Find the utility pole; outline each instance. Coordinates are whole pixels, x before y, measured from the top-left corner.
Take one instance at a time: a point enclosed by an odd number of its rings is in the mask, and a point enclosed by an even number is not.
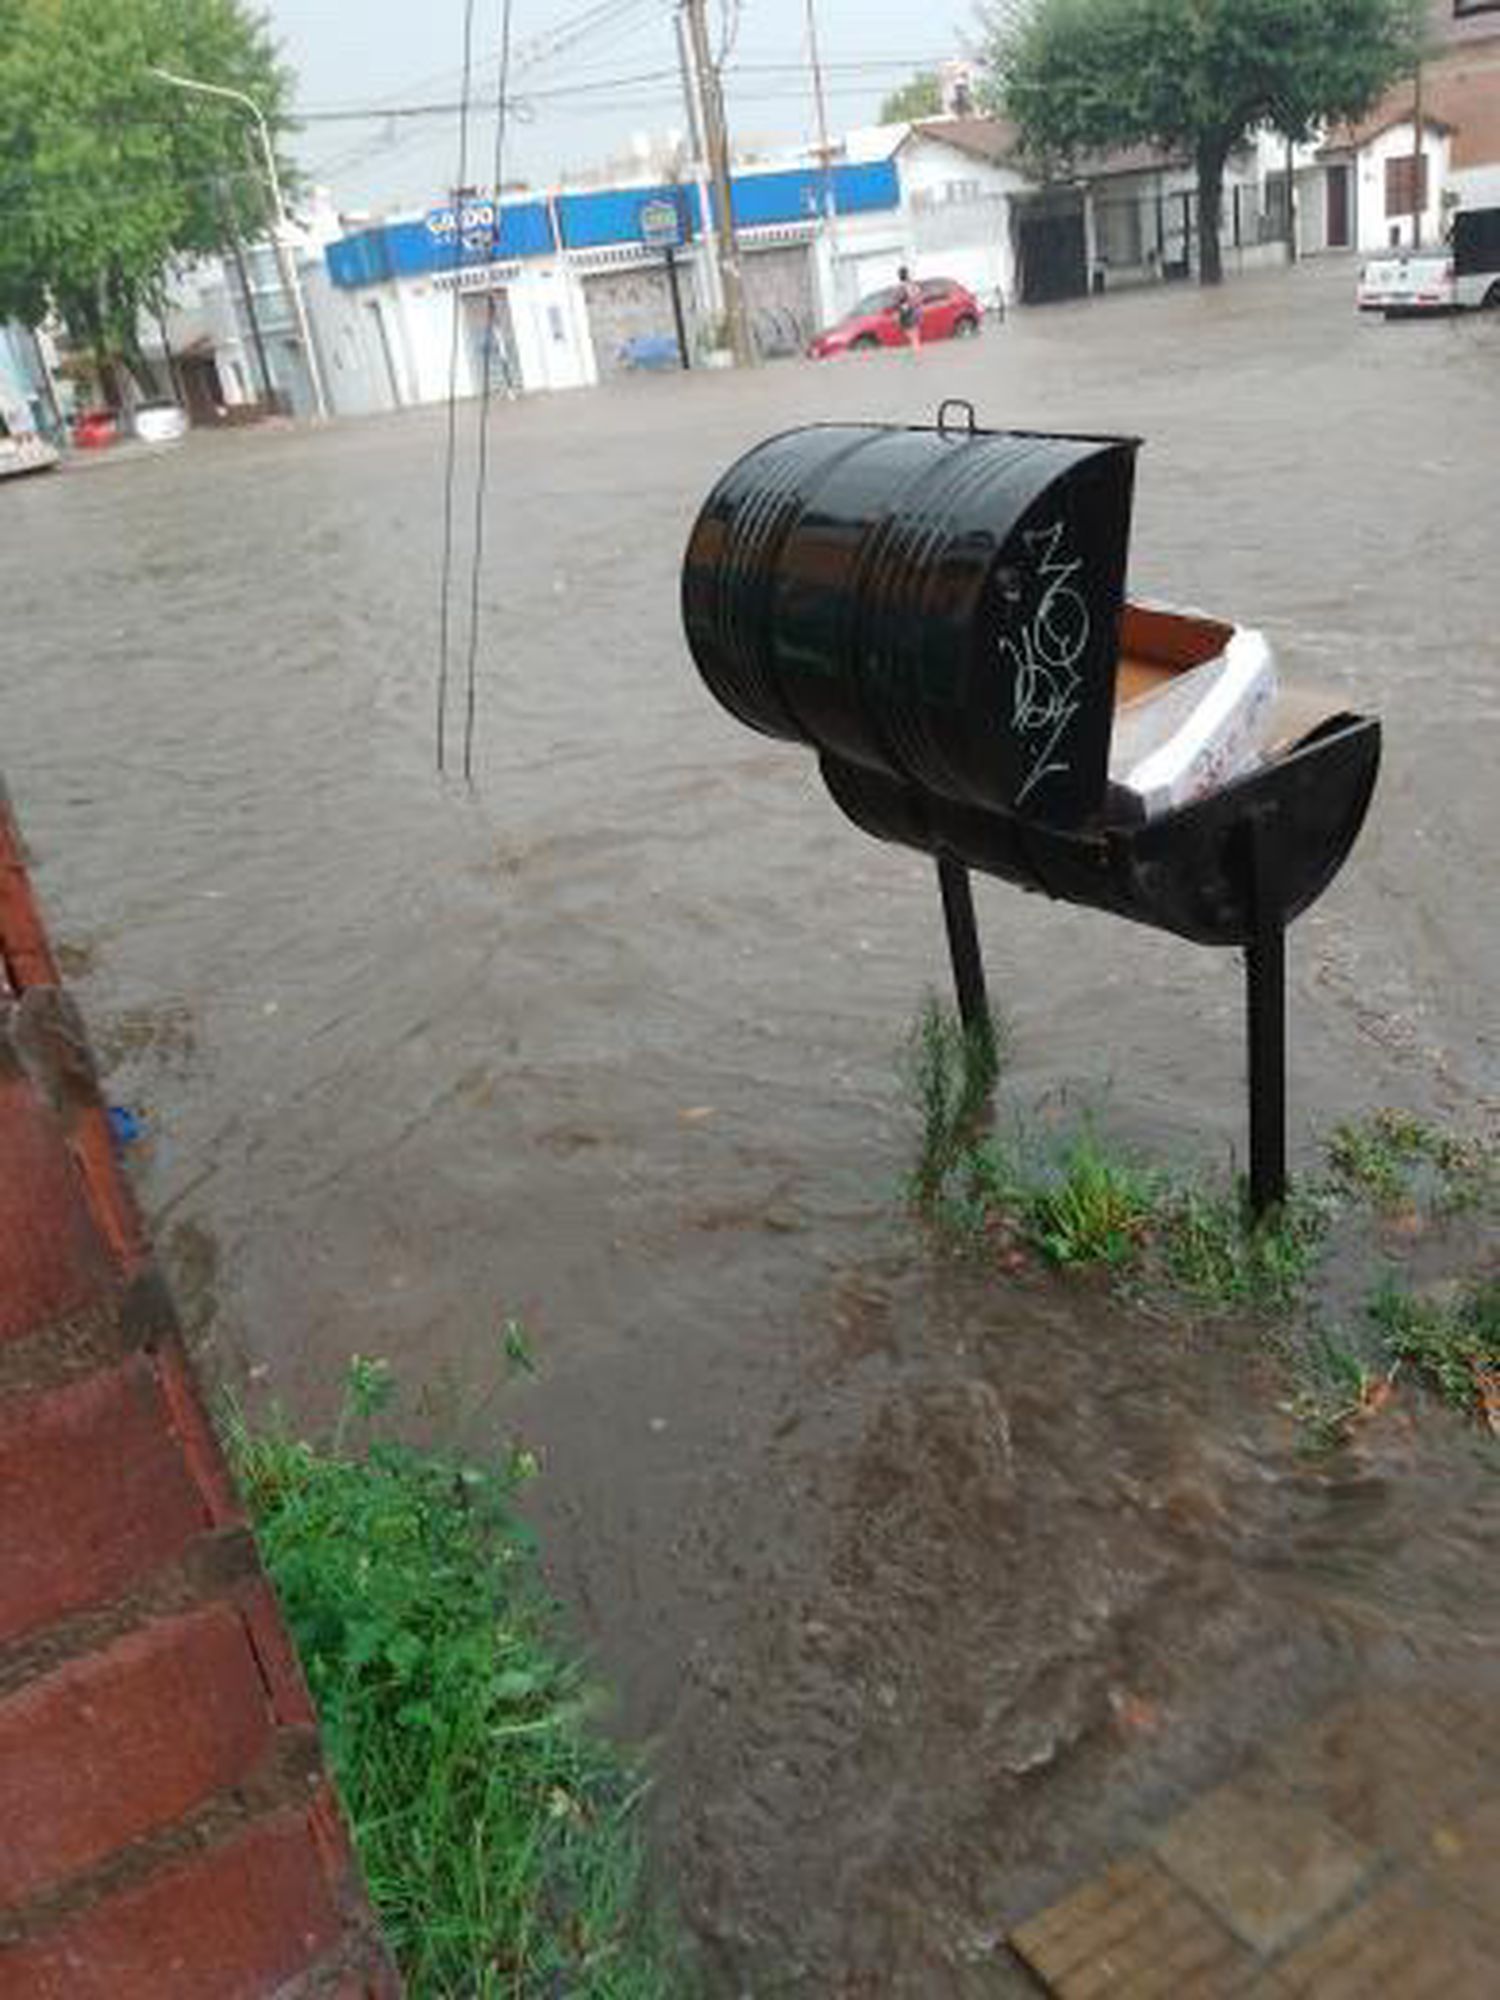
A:
[[[818,131],[819,151],[822,168],[822,189],[832,295],[830,302],[836,317],[840,306],[839,251],[835,194],[833,185],[831,152],[814,0],[806,0],[806,11],[809,49]]]
[[[716,317],[724,312],[724,300],[720,289],[716,233],[709,191],[700,94],[687,31],[684,5],[680,2],[673,18],[685,102],[694,185],[697,192],[704,244],[708,253],[706,262],[701,266],[708,311]]]
[[[1414,250],[1420,248],[1423,207],[1423,162],[1423,69],[1420,53],[1415,68],[1414,132],[1412,164],[1412,246]]]
[[[276,394],[266,352],[258,314],[243,253],[243,247],[228,188],[222,179],[216,179],[215,183],[222,219],[227,234],[261,380],[262,400],[268,412],[274,409]]]
[[[294,255],[288,249],[284,234],[287,213],[272,143],[264,115],[256,101],[245,92],[209,82],[187,78],[154,65],[149,72],[159,80],[176,88],[230,101],[249,112],[255,124],[273,208],[272,240],[284,289],[292,306],[318,417],[325,420],[329,413],[321,368],[314,344]]]
[[[716,239],[717,258],[735,361],[740,367],[753,364],[755,356],[749,330],[732,208],[728,144],[720,74],[709,53],[706,20],[706,0],[683,0],[700,93],[706,150],[718,212]]]

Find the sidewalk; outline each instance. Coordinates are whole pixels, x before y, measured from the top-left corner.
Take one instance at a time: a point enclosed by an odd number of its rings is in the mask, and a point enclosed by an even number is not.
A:
[[[1012,1932],[1010,1946],[1056,2000],[1189,1999],[1304,2000],[1492,2000],[1500,1991],[1500,1694],[1476,1697],[1429,1687],[1343,1702],[1272,1745],[1231,1781],[1197,1799],[1136,1850]]]

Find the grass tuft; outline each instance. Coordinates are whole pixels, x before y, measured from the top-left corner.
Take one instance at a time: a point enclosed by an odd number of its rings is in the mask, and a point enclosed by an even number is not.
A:
[[[1163,1263],[1170,1280],[1191,1299],[1216,1309],[1283,1310],[1295,1304],[1307,1283],[1327,1227],[1328,1208],[1315,1192],[1293,1186],[1282,1208],[1259,1222],[1251,1215],[1243,1188],[1220,1194],[1191,1187],[1178,1187],[1170,1192],[1163,1206],[1160,1234]]]
[[[1159,1179],[1131,1159],[1108,1152],[1091,1127],[1065,1140],[1049,1171],[1022,1192],[1022,1213],[1029,1237],[1051,1262],[1064,1266],[1095,1265],[1120,1269],[1138,1262],[1156,1226],[1160,1195]]]
[[[1413,1368],[1450,1403],[1466,1411],[1493,1415],[1500,1404],[1500,1279],[1490,1278],[1466,1287],[1456,1285],[1446,1295],[1422,1297],[1403,1290],[1389,1276],[1372,1296],[1367,1311],[1391,1357]]]
[[[1163,1293],[1216,1313],[1253,1313],[1266,1320],[1298,1383],[1293,1405],[1320,1441],[1331,1441],[1385,1405],[1400,1367],[1410,1366],[1459,1407],[1479,1410],[1500,1435],[1500,1286],[1491,1278],[1445,1301],[1410,1297],[1389,1284],[1374,1298],[1369,1316],[1382,1337],[1321,1327],[1309,1297],[1335,1220],[1352,1208],[1450,1215],[1477,1207],[1487,1214],[1500,1190],[1500,1154],[1480,1141],[1454,1137],[1410,1115],[1388,1110],[1338,1126],[1327,1143],[1328,1175],[1293,1186],[1281,1208],[1257,1222],[1242,1184],[1222,1192],[1169,1176],[1108,1145],[1089,1120],[1059,1141],[996,1126],[990,1095],[995,1076],[949,1012],[929,999],[909,1041],[908,1077],[920,1116],[919,1157],[911,1188],[920,1213],[959,1242],[1010,1267],[1023,1241],[1058,1266],[1099,1268],[1128,1278],[1137,1295]]]
[[[1387,1211],[1425,1200],[1442,1212],[1477,1207],[1495,1189],[1496,1162],[1493,1150],[1479,1141],[1459,1139],[1408,1113],[1384,1108],[1365,1119],[1341,1123],[1328,1138],[1327,1150],[1330,1169],[1341,1188]]]
[[[967,1030],[934,996],[929,996],[907,1040],[904,1065],[906,1080],[919,1115],[918,1161],[913,1177],[913,1195],[919,1207],[928,1208],[943,1194],[947,1181],[977,1137],[1008,1050],[1008,1028],[998,1016],[991,1019],[988,1032]]]
[[[683,1990],[668,1973],[665,1937],[643,1904],[636,1818],[640,1781],[589,1728],[587,1691],[578,1671],[551,1648],[530,1535],[512,1509],[524,1463],[515,1455],[497,1470],[372,1435],[357,1453],[347,1439],[391,1402],[395,1384],[385,1364],[355,1358],[339,1423],[326,1447],[299,1440],[279,1428],[256,1434],[232,1414],[227,1443],[319,1711],[325,1746],[349,1814],[369,1889],[413,2000],[496,2000],[560,1992],[603,2000],[641,2000]]]

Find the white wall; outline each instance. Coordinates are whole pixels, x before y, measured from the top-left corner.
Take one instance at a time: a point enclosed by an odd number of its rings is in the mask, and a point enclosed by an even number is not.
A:
[[[384,285],[347,290],[333,285],[325,268],[303,267],[304,293],[332,413],[339,416],[364,415],[401,407],[407,400],[396,316],[395,287]],[[381,333],[382,326],[394,369],[394,383]]]
[[[425,278],[350,288],[335,287],[324,275],[308,287],[310,309],[336,413],[350,415],[446,400],[453,355],[454,292]],[[581,283],[574,271],[561,262],[522,266],[503,279],[521,384],[527,391],[587,386],[597,380]],[[460,398],[477,395],[481,386],[471,327],[460,324],[454,386]],[[483,298],[480,290],[464,296]]]
[[[1449,176],[1448,188],[1457,198],[1456,206],[1468,209],[1500,206],[1500,163],[1456,171]]]
[[[835,238],[831,239],[826,229],[813,239],[814,277],[818,323],[826,326],[851,309],[860,297],[894,281],[901,264],[912,262],[912,247],[904,215],[884,212],[838,218]],[[832,254],[836,240],[837,258]]]
[[[1386,162],[1392,158],[1413,156],[1414,127],[1409,122],[1393,127],[1377,136],[1358,153],[1356,166],[1358,247],[1366,253],[1390,247],[1390,228],[1398,228],[1400,245],[1411,244],[1411,216],[1388,217],[1386,209]],[[1450,148],[1447,136],[1428,130],[1423,149],[1427,159],[1427,203],[1421,218],[1422,242],[1432,244],[1440,240],[1444,219],[1440,195],[1447,181]]]
[[[592,385],[598,378],[582,285],[577,273],[563,263],[524,267],[507,288],[512,326],[523,387],[527,390],[558,390]]]
[[[1008,299],[1015,295],[1015,273],[1010,211],[1010,199],[1030,185],[1014,168],[989,162],[947,144],[933,134],[914,133],[897,156],[914,273],[919,277],[949,277],[961,282],[983,300],[999,291]]]

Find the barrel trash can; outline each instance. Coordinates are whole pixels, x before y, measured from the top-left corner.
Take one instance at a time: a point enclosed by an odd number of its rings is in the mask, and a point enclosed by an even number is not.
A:
[[[708,690],[744,725],[811,748],[833,801],[861,830],[936,858],[961,1005],[976,1026],[984,991],[967,871],[1247,954],[1252,1201],[1262,1211],[1284,1195],[1284,930],[1335,878],[1363,826],[1378,772],[1381,728],[1376,718],[1284,695],[1262,637],[1222,618],[1127,601],[1125,580],[1138,439],[979,429],[970,406],[945,404],[933,425],[823,424],[790,431],[752,448],[720,477],[695,520],[682,568],[682,616],[689,649]]]

